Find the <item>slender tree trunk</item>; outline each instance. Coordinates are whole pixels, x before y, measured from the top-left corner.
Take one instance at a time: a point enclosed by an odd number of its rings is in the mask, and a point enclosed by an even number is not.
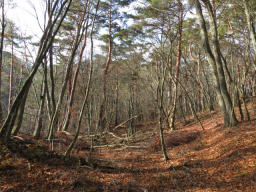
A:
[[[161,145],[162,152],[164,157],[165,161],[169,160],[169,158],[166,151],[166,147],[164,139],[163,130],[163,116],[162,112],[160,112],[159,119],[159,133]]]
[[[54,72],[53,67],[53,46],[52,44],[49,48],[49,63],[50,75],[51,85],[51,89],[50,94],[51,92],[51,97],[52,108],[48,108],[49,112],[52,115],[53,114],[55,109],[56,109],[55,90]],[[52,5],[51,0],[48,0],[48,16],[50,16],[51,12]],[[48,107],[50,107],[51,106],[50,104],[50,100],[49,98],[48,101]],[[47,85],[47,92],[49,92],[48,87]],[[47,95],[50,99],[49,95],[49,93],[47,93]],[[51,23],[51,19],[50,17],[50,21]]]
[[[57,4],[60,10],[55,14],[55,18],[51,25],[48,21],[48,23],[46,28],[41,39],[36,59],[34,63],[33,68],[30,74],[17,96],[10,110],[0,131],[0,137],[4,137],[6,143],[9,139],[11,131],[12,133],[13,126],[17,117],[17,114],[19,109],[26,99],[28,90],[29,90],[32,84],[33,80],[34,77],[38,69],[46,55],[49,49],[49,47],[52,43],[54,39],[54,38],[58,31],[68,11],[71,4],[72,0],[65,0],[60,4],[59,5],[59,1],[55,1],[53,8],[51,12],[52,12],[51,16],[53,16],[53,14],[56,10]],[[49,31],[53,31],[52,35],[49,35]],[[66,3],[67,5],[65,9],[65,7]],[[58,19],[58,24],[57,22]]]
[[[91,133],[92,120],[93,112],[93,105],[92,107],[93,103],[92,98],[91,96],[90,101],[88,105],[87,115],[88,119],[87,124],[88,128],[87,133],[89,136]]]
[[[71,89],[70,96],[68,101],[67,112],[65,119],[65,121],[62,130],[66,131],[68,129],[71,117],[71,110],[73,105],[74,97],[75,90],[78,76],[80,69],[80,67],[82,63],[83,54],[86,46],[87,40],[87,32],[89,19],[89,15],[88,13],[86,24],[86,26],[84,38],[84,42],[82,48],[80,52],[78,64],[74,75],[73,81],[71,87],[72,87]],[[88,0],[84,9],[84,12],[87,12],[88,2]]]
[[[133,115],[134,111],[134,89],[133,85],[134,86],[132,82],[132,85],[129,86],[129,99],[128,104],[129,102],[128,109],[128,116],[130,119]],[[133,125],[133,120],[129,121],[128,137],[129,136],[130,136],[134,135],[135,131]]]
[[[250,36],[250,37],[252,41],[255,57],[255,63],[256,61],[256,33],[254,25],[253,20],[251,17],[251,15],[249,9],[249,0],[243,0],[243,4],[245,11],[245,13],[247,21],[248,28]]]
[[[179,79],[180,68],[181,58],[182,51],[181,49],[182,37],[183,19],[183,6],[181,1],[180,0],[178,1],[179,11],[179,18],[178,35],[178,41],[177,48],[178,52],[176,60],[176,70],[175,79]],[[178,84],[176,80],[174,83],[174,94],[172,110],[170,118],[169,126],[172,130],[176,129],[174,127],[176,114],[177,98],[178,88]]]
[[[1,31],[0,48],[0,121],[2,121],[3,117],[2,102],[1,98],[2,90],[1,86],[2,84],[2,73],[3,57],[3,52],[4,42],[5,26],[6,26],[5,21],[5,12],[4,14],[5,8],[5,0],[2,0],[1,5],[2,10],[1,19],[2,20],[1,23],[2,30]]]
[[[164,89],[165,79],[167,67],[164,66],[160,67],[159,65],[159,70],[158,79],[157,96],[158,104],[159,118],[158,122],[159,130],[159,134],[161,147],[164,158],[165,161],[169,160],[169,158],[166,151],[166,147],[164,139],[163,129],[163,125],[164,119],[165,118],[163,105],[164,93]]]
[[[56,106],[55,93],[55,84],[54,77],[53,62],[53,46],[51,46],[49,50],[49,66],[50,72],[51,88],[51,97],[52,107],[51,111],[55,110]]]
[[[197,78],[196,78],[199,85],[198,93],[197,97],[198,95],[198,99],[197,99],[199,102],[199,110],[203,110],[201,109],[205,110],[203,102],[203,95],[201,98],[201,91],[203,88],[203,84],[201,80],[201,67],[200,52],[198,54],[198,58],[197,58],[193,55],[191,45],[189,45],[189,50],[190,56],[197,64]]]
[[[240,115],[241,117],[241,121],[244,121],[244,116],[242,110],[241,102],[240,100],[238,87],[236,81],[235,83],[229,71],[226,60],[223,55],[224,54],[220,53],[221,54],[221,58],[223,62],[223,67],[227,75],[227,79],[228,79],[230,86],[231,84],[231,89],[234,90],[234,97],[233,101],[234,100],[233,104],[234,106],[236,102],[237,103],[239,110]],[[232,56],[232,53],[231,54]],[[239,67],[238,68],[239,70]]]
[[[103,124],[103,118],[105,110],[106,97],[107,87],[107,80],[108,70],[111,63],[112,57],[112,48],[113,44],[112,39],[112,0],[110,0],[110,4],[108,14],[109,25],[108,26],[109,33],[108,46],[108,55],[107,59],[103,73],[103,97],[99,110],[99,116],[97,126],[97,131],[101,131],[105,128]]]
[[[74,138],[72,142],[71,142],[64,155],[64,159],[68,157],[70,155],[71,151],[75,145],[77,141],[80,131],[81,124],[83,115],[88,98],[90,90],[91,80],[91,79],[93,72],[93,64],[94,66],[93,59],[93,39],[94,27],[95,17],[97,14],[98,9],[100,1],[101,0],[98,0],[95,13],[95,16],[93,17],[91,31],[90,40],[91,38],[91,51],[90,66],[90,70],[87,85],[86,89],[86,93],[83,101],[82,108],[81,107],[78,123],[76,133]]]
[[[186,89],[179,80],[180,79],[176,79],[177,83],[179,83],[180,86],[184,92],[185,96],[185,98],[189,99],[188,100],[188,103],[191,110],[192,114],[194,117],[199,123],[203,131],[204,130],[205,130],[203,125],[201,121],[196,113],[195,108],[195,106],[194,108],[195,104],[193,104],[193,101],[189,95]],[[174,77],[171,75],[172,80],[175,81]]]
[[[34,139],[39,139],[40,137],[41,131],[43,127],[43,120],[44,108],[46,93],[46,87],[45,87],[46,85],[44,84],[43,92],[41,100],[41,103],[38,114],[38,118],[35,130],[33,134],[33,136],[36,138]]]
[[[249,111],[247,105],[245,98],[245,93],[244,88],[242,88],[241,92],[242,98],[241,96],[243,104],[247,117],[247,120],[250,121],[251,120]]]
[[[12,104],[13,92],[13,77],[14,61],[14,43],[12,39],[12,46],[11,44],[12,48],[12,54],[11,52],[12,56],[10,68],[9,77],[9,99],[8,110],[9,112]]]
[[[179,104],[179,109],[180,107],[182,117],[184,121],[184,124],[187,124],[187,121],[186,116],[184,112],[184,103],[182,103],[182,97],[181,94],[178,98]]]
[[[214,102],[212,96],[211,97],[210,86],[208,76],[207,76],[204,68],[203,65],[201,65],[203,74],[205,78],[206,86],[205,95],[204,93],[207,103],[208,103],[208,107],[209,111],[213,111],[214,109]],[[202,86],[202,89],[204,89],[204,86]]]
[[[51,97],[49,91],[48,83],[47,80],[45,85],[46,97],[46,102],[47,106],[48,116],[49,122],[51,120],[52,112],[53,106],[52,108],[51,101]]]
[[[116,89],[115,100],[115,126],[119,125],[118,124],[118,111],[119,97],[119,71],[117,66],[116,71],[116,86],[115,91]]]
[[[90,73],[90,75],[88,81],[86,92],[86,94],[83,101],[82,108],[80,111],[80,115],[79,116],[77,128],[75,136],[73,140],[68,147],[64,155],[64,159],[70,155],[71,151],[75,145],[77,141],[80,131],[82,120],[82,119],[84,112],[88,97],[90,88],[91,78],[92,71]],[[92,70],[92,66],[91,65],[91,70]]]
[[[54,132],[54,128],[58,127],[57,126],[58,118],[60,110],[60,108],[62,104],[64,96],[67,86],[70,75],[70,70],[76,54],[77,52],[78,47],[80,43],[81,37],[83,35],[82,28],[82,23],[84,19],[84,12],[83,16],[81,16],[79,23],[77,27],[77,31],[72,47],[71,55],[70,55],[68,63],[66,68],[65,75],[62,86],[61,91],[59,95],[58,103],[57,104],[51,119],[49,126],[49,132],[48,139],[51,140],[53,136]]]
[[[47,63],[45,60],[44,69],[44,75],[43,88],[41,92],[41,103],[38,113],[37,122],[33,135],[35,139],[39,139],[40,137],[41,132],[43,125],[43,120],[44,106],[46,97],[47,87]]]

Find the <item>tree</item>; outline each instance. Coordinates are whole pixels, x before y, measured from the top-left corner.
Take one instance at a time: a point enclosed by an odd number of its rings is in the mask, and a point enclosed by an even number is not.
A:
[[[133,0],[124,1],[114,0],[109,0],[111,1],[106,1],[102,2],[103,15],[107,12],[106,16],[107,15],[108,16],[106,25],[103,25],[103,27],[106,27],[108,31],[108,34],[102,35],[102,39],[107,43],[107,58],[104,67],[102,75],[103,84],[102,89],[103,96],[101,101],[100,104],[98,115],[97,126],[96,130],[101,131],[103,131],[106,127],[106,122],[105,111],[107,99],[107,81],[109,69],[112,62],[113,53],[114,37],[118,37],[118,33],[122,30],[120,30],[120,25],[116,21],[120,15],[119,10],[118,12],[119,7],[124,7],[129,5]]]
[[[253,14],[251,12],[250,14],[249,4],[250,0],[243,0],[243,4],[246,17],[247,21],[248,29],[252,43],[254,51],[255,57],[255,63],[256,61],[256,33],[253,20],[251,15]]]
[[[200,25],[201,36],[202,44],[206,54],[207,59],[213,70],[214,84],[217,94],[219,104],[221,108],[222,115],[224,119],[224,125],[227,127],[231,127],[237,124],[238,122],[235,115],[234,111],[234,107],[227,89],[227,85],[223,68],[223,63],[222,63],[220,47],[218,37],[216,18],[211,4],[209,1],[204,1],[205,6],[206,6],[209,18],[209,22],[210,30],[209,28],[210,37],[212,41],[212,49],[210,46],[209,40],[208,31],[206,27],[206,23],[202,11],[201,3],[197,0],[194,0],[197,17]]]
[[[27,94],[26,94],[32,85],[33,79],[38,69],[46,55],[53,40],[59,29],[61,24],[67,13],[71,4],[72,0],[65,0],[61,2],[58,0],[56,0],[53,5],[49,19],[46,28],[40,41],[40,43],[38,51],[37,56],[34,63],[33,68],[30,74],[17,96],[3,125],[1,128],[0,133],[0,137],[4,138],[5,143],[6,141],[7,143],[9,139],[13,128],[13,126],[17,117],[17,114],[20,108],[25,101],[23,100],[26,100]],[[53,22],[50,22],[52,18],[53,18]],[[54,16],[55,13],[55,18]]]
[[[179,78],[180,68],[182,51],[181,48],[182,39],[183,21],[183,5],[181,1],[179,0],[178,0],[177,5],[178,3],[179,11],[178,24],[177,45],[177,50],[176,67],[175,79],[174,86],[174,95],[172,109],[170,118],[170,122],[169,127],[173,130],[174,128],[175,118],[177,102],[178,86],[178,82],[177,82]]]
[[[14,83],[14,76],[13,78],[14,72],[14,64],[17,62],[15,58],[14,52],[14,48],[19,48],[19,44],[21,40],[25,38],[21,37],[18,33],[19,30],[11,20],[6,20],[6,33],[5,31],[6,39],[6,44],[10,44],[11,48],[11,57],[9,77],[9,92],[8,107],[8,111],[9,111],[12,104],[12,102],[14,95],[13,85]]]
[[[73,140],[68,147],[64,155],[64,158],[68,157],[70,155],[71,151],[76,143],[80,132],[81,125],[82,119],[86,105],[90,91],[91,82],[93,71],[93,65],[94,67],[93,58],[93,45],[94,47],[93,41],[94,27],[95,19],[97,14],[100,1],[101,0],[98,0],[96,5],[94,17],[93,16],[91,28],[90,39],[91,47],[90,52],[90,68],[88,80],[87,82],[85,95],[83,100],[82,107],[81,107],[79,116],[78,123],[75,136]],[[84,45],[85,47],[85,42]]]
[[[112,28],[112,9],[113,3],[112,5],[112,0],[110,0],[107,6],[108,8],[108,54],[107,59],[103,72],[103,97],[102,101],[100,105],[99,111],[99,115],[97,127],[96,129],[98,130],[102,130],[105,128],[103,116],[105,111],[106,94],[107,84],[107,80],[108,70],[112,60],[112,49],[113,45]]]
[[[66,68],[65,72],[65,76],[63,82],[60,94],[59,93],[58,101],[56,105],[56,108],[53,113],[51,119],[49,126],[49,130],[48,139],[51,140],[53,136],[55,126],[56,128],[57,126],[57,124],[59,113],[60,108],[62,104],[66,88],[67,88],[68,81],[70,77],[71,73],[71,69],[73,64],[74,59],[77,53],[78,46],[79,46],[81,41],[81,37],[82,37],[84,32],[83,25],[82,25],[85,19],[86,12],[87,6],[84,6],[83,14],[80,16],[77,24],[76,33],[73,40],[72,47],[70,54],[70,55]]]
[[[89,26],[89,1],[87,1],[85,5],[85,7],[84,12],[87,14],[86,19],[84,36],[82,47],[79,54],[79,59],[76,70],[74,76],[73,81],[71,87],[71,91],[70,96],[68,102],[68,104],[67,113],[64,121],[62,130],[66,131],[68,128],[71,117],[71,111],[73,104],[74,99],[74,95],[76,87],[78,76],[82,62],[83,55],[87,44],[88,24]]]
[[[2,84],[1,77],[2,72],[3,58],[3,49],[4,43],[5,29],[6,25],[5,20],[5,1],[3,0],[0,5],[1,7],[1,31],[0,48],[0,97],[1,95],[1,82]],[[2,102],[0,99],[0,120],[4,119],[3,118]]]

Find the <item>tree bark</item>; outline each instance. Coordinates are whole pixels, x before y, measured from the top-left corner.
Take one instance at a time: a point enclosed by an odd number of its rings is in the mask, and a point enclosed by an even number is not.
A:
[[[70,96],[68,102],[67,113],[66,115],[64,124],[62,129],[63,131],[67,131],[67,129],[68,129],[71,117],[71,110],[73,105],[74,97],[75,90],[78,76],[81,64],[82,64],[82,60],[84,51],[86,46],[87,40],[87,33],[89,18],[89,14],[88,14],[86,22],[84,38],[84,42],[80,52],[78,64],[74,75],[73,81],[71,87],[72,87],[71,89]],[[89,1],[87,0],[86,5],[84,9],[84,13],[88,12],[87,11],[88,3]]]
[[[25,109],[26,101],[29,90],[26,91],[28,92],[26,92],[24,97],[23,97],[21,105],[18,110],[17,117],[17,119],[15,121],[11,134],[16,135],[17,135],[21,127],[23,121],[23,117]]]
[[[174,130],[175,128],[174,126],[176,114],[177,98],[178,90],[178,86],[177,79],[179,79],[180,68],[181,58],[182,51],[181,49],[182,37],[183,19],[183,6],[181,1],[180,0],[178,1],[179,13],[179,18],[178,35],[178,39],[177,50],[178,52],[176,60],[176,70],[174,86],[174,97],[172,109],[170,119],[169,126],[171,130]]]
[[[70,155],[71,151],[75,145],[77,141],[80,131],[81,124],[83,115],[88,98],[90,90],[91,80],[91,76],[92,78],[94,64],[93,61],[93,40],[94,26],[95,18],[97,14],[98,9],[100,1],[101,0],[98,0],[96,7],[95,15],[94,16],[92,22],[91,33],[90,37],[91,41],[91,53],[90,64],[90,68],[89,75],[87,83],[86,91],[82,106],[79,117],[77,128],[75,136],[72,142],[71,142],[64,155],[64,159],[68,157]]]
[[[249,32],[253,47],[255,56],[255,63],[256,61],[256,32],[254,26],[253,19],[252,21],[251,15],[249,9],[249,3],[248,5],[249,0],[243,0],[243,4],[245,11],[245,13],[247,21],[248,28]]]
[[[103,118],[105,110],[106,97],[107,87],[107,80],[108,70],[111,63],[112,57],[112,48],[113,44],[112,39],[112,0],[110,0],[110,2],[108,14],[109,25],[108,26],[109,39],[108,40],[108,55],[107,59],[103,73],[103,97],[99,110],[99,114],[97,126],[96,130],[99,131],[103,131],[105,125],[103,125]]]
[[[48,22],[47,26],[45,30],[41,39],[37,55],[31,72],[17,96],[10,110],[0,131],[0,137],[5,137],[5,142],[8,142],[10,135],[11,131],[12,133],[13,126],[17,117],[17,113],[24,100],[24,97],[26,101],[27,94],[26,94],[32,85],[33,79],[38,69],[46,55],[48,51],[51,44],[52,44],[55,37],[68,11],[71,4],[72,0],[64,0],[60,6],[59,1],[55,1],[53,8],[51,12],[51,17],[53,16],[56,11],[57,7],[59,7],[59,11],[55,14],[55,18],[53,22]],[[48,33],[52,31],[54,32],[52,33]],[[65,7],[66,3],[67,5],[65,9]]]
[[[54,128],[58,127],[57,126],[58,119],[60,108],[62,104],[64,96],[67,86],[70,75],[70,70],[76,54],[77,52],[78,47],[80,43],[81,38],[83,34],[82,25],[84,19],[84,15],[81,17],[77,27],[77,31],[72,47],[71,55],[70,55],[68,63],[66,68],[65,75],[62,86],[58,101],[55,109],[50,122],[48,130],[49,130],[49,132],[48,139],[51,140],[53,136],[54,132]]]
[[[116,83],[115,92],[116,90],[115,99],[115,126],[119,125],[118,124],[118,116],[119,118],[118,114],[118,110],[119,98],[119,71],[117,66],[116,71]]]
[[[45,60],[44,69],[44,75],[43,88],[41,94],[41,103],[38,113],[37,122],[33,135],[35,139],[39,139],[40,137],[41,132],[43,125],[43,120],[44,106],[46,97],[47,85],[47,63]]]
[[[2,19],[1,24],[2,29],[1,31],[0,48],[0,97],[1,99],[2,90],[1,86],[2,82],[2,73],[3,57],[3,50],[4,42],[5,26],[6,28],[5,19],[5,12],[4,14],[5,8],[5,0],[2,0],[1,5],[2,10],[1,19]],[[2,121],[3,117],[2,105],[2,101],[0,98],[0,121]]]
[[[235,115],[234,108],[230,95],[227,88],[226,80],[224,72],[222,58],[222,54],[220,48],[218,37],[217,26],[215,14],[214,14],[211,3],[209,1],[205,1],[207,2],[204,2],[208,11],[210,28],[210,36],[211,34],[212,45],[213,49],[212,49],[216,64],[220,87],[221,91],[226,107],[227,122],[224,121],[225,126],[230,127],[235,126],[238,122]]]
[[[210,32],[212,40],[213,48],[213,52],[212,50],[209,43],[207,30],[206,25],[199,0],[195,0],[195,3],[196,13],[199,21],[201,33],[201,38],[204,50],[205,50],[206,55],[207,59],[213,70],[213,78],[218,100],[224,120],[224,126],[229,127],[236,125],[238,123],[236,118],[234,112],[233,106],[231,101],[230,96],[227,90],[226,82],[224,72],[222,66],[222,61],[221,61],[219,45],[217,33],[216,22],[214,22],[213,14],[212,14],[210,5],[206,2],[205,2],[208,10],[209,16]]]
[[[165,117],[163,104],[164,94],[164,87],[166,76],[166,74],[167,66],[161,66],[163,67],[158,66],[159,68],[158,80],[157,95],[158,106],[159,116],[158,124],[159,130],[159,134],[161,147],[164,158],[165,161],[169,160],[169,158],[166,151],[166,147],[164,139],[163,126],[164,119]]]
[[[12,104],[13,92],[13,78],[14,62],[14,43],[12,38],[12,46],[11,44],[12,54],[11,52],[12,57],[11,62],[9,76],[9,101],[8,106],[8,110],[9,112]]]

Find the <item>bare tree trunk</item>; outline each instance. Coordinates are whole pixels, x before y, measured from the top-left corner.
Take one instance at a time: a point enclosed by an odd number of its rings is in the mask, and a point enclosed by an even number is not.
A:
[[[108,46],[108,55],[107,60],[105,66],[105,68],[103,72],[103,97],[99,110],[99,115],[98,119],[97,126],[96,130],[98,131],[102,131],[105,127],[105,125],[103,125],[103,118],[105,110],[106,97],[107,87],[107,80],[108,70],[111,63],[112,57],[112,48],[113,44],[112,39],[112,0],[108,1],[110,2],[108,14],[109,25],[108,26],[109,33]]]
[[[204,2],[208,11],[210,28],[210,33],[212,41],[213,49],[213,55],[214,55],[218,74],[220,87],[222,96],[225,103],[226,108],[227,122],[224,122],[225,126],[230,127],[235,126],[238,122],[235,115],[234,111],[234,107],[229,93],[227,89],[226,79],[225,76],[223,68],[222,55],[220,48],[218,37],[217,27],[216,18],[215,16],[210,2]]]
[[[244,107],[247,117],[247,120],[250,121],[251,120],[249,111],[247,107],[247,104],[245,98],[245,93],[244,88],[241,90],[242,100]]]
[[[119,97],[119,71],[117,66],[116,71],[116,87],[115,91],[116,89],[115,102],[115,126],[119,125],[118,124],[118,111]]]
[[[193,55],[191,45],[189,45],[189,50],[190,56],[197,64],[197,78],[196,78],[199,85],[198,92],[198,96],[197,94],[199,103],[200,107],[199,105],[199,110],[203,110],[202,109],[204,110],[203,100],[203,96],[201,101],[201,89],[203,89],[203,84],[201,80],[201,67],[200,52],[198,54],[198,58],[197,58]]]
[[[51,97],[49,91],[48,82],[46,81],[45,89],[46,93],[46,100],[47,106],[48,116],[49,122],[51,119],[53,106],[52,108],[53,105],[51,105]]]
[[[12,57],[11,62],[9,76],[9,99],[8,110],[9,112],[12,104],[13,92],[13,77],[14,61],[14,43],[12,39],[12,46],[11,50],[12,48],[12,54],[11,52]]]
[[[187,121],[186,116],[184,112],[184,103],[182,103],[182,96],[179,96],[178,101],[179,99],[179,105],[181,112],[182,117],[184,121],[184,124],[187,124]]]
[[[39,139],[40,137],[41,131],[43,127],[43,122],[44,106],[46,94],[46,87],[45,87],[46,85],[44,84],[43,92],[41,100],[41,103],[38,114],[38,118],[36,126],[35,131],[33,134],[33,136],[36,138],[34,139]]]
[[[54,4],[51,13],[52,18],[54,14],[54,12],[56,12],[54,22],[53,20],[52,25],[49,21],[41,39],[36,59],[34,63],[33,68],[29,76],[18,94],[2,127],[1,128],[0,133],[0,137],[4,137],[5,142],[8,142],[10,135],[11,131],[12,133],[13,126],[17,117],[17,114],[19,109],[26,99],[28,90],[29,90],[32,84],[33,80],[34,77],[38,69],[46,55],[49,49],[49,47],[52,43],[62,23],[68,11],[71,4],[72,0],[65,0],[61,3],[57,0]],[[52,35],[50,35],[49,31],[53,31]],[[56,10],[58,6],[58,11],[57,13]],[[67,5],[65,9],[65,7],[66,3]]]
[[[54,73],[53,66],[53,52],[52,48],[53,50],[52,45],[49,50],[49,64],[50,72],[51,88],[51,101],[52,105],[51,112],[53,112],[53,111],[56,107],[55,92],[55,85],[53,71]]]
[[[163,130],[163,116],[162,112],[160,112],[159,119],[159,133],[161,145],[162,152],[164,157],[165,161],[169,160],[169,158],[166,151],[166,147],[164,139]]]
[[[180,0],[178,1],[179,11],[179,18],[178,35],[178,39],[177,50],[178,52],[176,60],[176,70],[175,79],[179,79],[180,66],[182,50],[181,49],[182,36],[183,18],[183,6],[181,1]],[[174,97],[172,109],[170,119],[169,126],[172,130],[176,129],[174,127],[176,114],[177,98],[178,88],[178,84],[176,80],[174,83]]]
[[[90,66],[90,70],[87,85],[86,89],[86,93],[83,101],[82,108],[81,107],[78,123],[76,133],[74,138],[72,142],[71,142],[64,155],[64,159],[68,157],[70,155],[71,151],[75,145],[77,141],[80,131],[81,124],[83,115],[88,98],[90,90],[91,80],[91,79],[93,72],[93,64],[94,66],[93,59],[93,40],[94,26],[95,18],[97,14],[98,9],[100,1],[101,0],[98,0],[96,8],[95,14],[92,21],[91,33],[90,37],[91,41],[91,51]]]
[[[244,116],[242,111],[241,100],[240,102],[239,92],[238,88],[237,83],[234,82],[233,78],[232,78],[228,68],[227,65],[227,64],[226,60],[222,54],[221,53],[221,57],[223,62],[223,66],[227,75],[229,82],[231,85],[233,91],[234,89],[234,100],[233,104],[234,106],[236,102],[237,103],[239,110],[240,115],[241,117],[241,121],[244,121]]]
[[[75,90],[78,76],[81,64],[82,64],[82,60],[84,51],[86,46],[87,40],[87,33],[89,18],[89,14],[88,14],[85,28],[84,42],[82,48],[80,52],[78,64],[74,75],[73,81],[71,87],[72,87],[71,89],[70,96],[68,101],[67,112],[65,119],[65,121],[62,130],[66,131],[68,129],[71,117],[71,111],[73,104]],[[88,3],[89,1],[87,0],[86,5],[84,9],[85,14],[87,11]]]
[[[209,111],[213,111],[214,109],[213,99],[211,95],[210,88],[209,80],[204,68],[203,65],[201,65],[203,74],[205,78],[206,86],[205,94],[204,94],[208,104],[208,107]],[[204,89],[204,86],[200,87],[203,89]]]
[[[90,75],[88,79],[87,87],[85,96],[83,101],[82,108],[80,111],[80,115],[79,116],[77,128],[75,136],[72,142],[71,142],[64,155],[64,159],[70,155],[71,151],[75,145],[77,141],[80,131],[82,120],[83,115],[85,108],[88,98],[90,87],[92,72],[92,67],[91,65],[90,74]]]
[[[47,81],[47,63],[45,60],[44,69],[44,75],[43,88],[41,92],[41,103],[38,113],[37,122],[33,135],[35,139],[39,139],[40,137],[41,132],[43,124],[43,120],[44,106],[46,97]]]
[[[23,121],[23,117],[25,109],[26,101],[29,90],[28,89],[26,93],[25,94],[25,95],[22,100],[21,106],[19,107],[17,115],[17,119],[15,120],[11,134],[16,135],[17,135],[21,127]]]
[[[55,109],[56,109],[55,90],[54,74],[53,65],[53,46],[52,44],[49,48],[49,66],[50,72],[51,88],[51,96],[52,108],[50,108],[48,109],[50,114],[52,115],[53,114]],[[52,5],[51,0],[48,0],[48,15],[49,17],[51,13],[50,12]],[[49,101],[51,100],[48,100],[49,104],[48,107],[50,107],[50,103]],[[48,93],[48,88],[47,91]],[[50,21],[51,23],[51,20]],[[48,95],[49,97],[49,94]]]
[[[134,91],[133,86],[132,84],[129,88],[129,92],[130,92],[129,96],[128,107],[128,115],[129,119],[133,116],[134,110],[134,103],[133,99],[134,101],[133,93]],[[133,122],[132,120],[130,121],[129,122],[128,136],[130,136],[134,135],[135,132],[133,128]]]
[[[224,124],[229,127],[237,124],[237,120],[235,116],[234,111],[231,100],[229,94],[227,90],[225,76],[223,71],[222,64],[220,56],[220,51],[218,42],[218,38],[216,28],[216,24],[214,21],[211,10],[208,3],[205,4],[208,6],[208,11],[210,19],[210,26],[214,49],[214,54],[212,51],[209,42],[208,38],[208,34],[205,21],[203,15],[201,7],[199,0],[194,0],[195,4],[196,12],[199,22],[201,31],[201,38],[203,46],[205,50],[207,59],[213,70],[213,76],[214,84],[216,91],[218,99],[219,104],[221,108],[222,115],[224,119]]]
[[[255,63],[256,61],[256,32],[254,26],[253,19],[252,21],[251,15],[249,9],[249,0],[243,0],[243,5],[245,10],[246,20],[247,18],[247,23],[249,31],[250,37],[252,41],[255,57]]]
[[[164,87],[166,75],[167,66],[161,66],[163,67],[158,66],[159,68],[158,70],[160,74],[158,74],[158,79],[157,96],[158,105],[159,117],[158,123],[159,125],[159,134],[161,147],[162,151],[165,161],[169,160],[169,158],[166,151],[166,147],[164,139],[163,128],[163,124],[165,116],[164,111],[163,105],[164,93]]]
[[[185,98],[187,98],[189,103],[188,103],[191,110],[193,116],[199,123],[203,131],[204,130],[205,130],[203,125],[201,121],[196,113],[196,112],[193,105],[193,101],[189,95],[186,89],[179,80],[180,79],[173,79],[175,78],[171,75],[172,80],[175,81],[180,84],[180,86],[184,92],[185,94]]]
[[[0,48],[0,121],[2,121],[3,117],[2,102],[1,97],[2,91],[1,87],[2,81],[2,73],[3,57],[3,52],[4,40],[5,26],[6,28],[5,19],[5,12],[4,14],[5,8],[5,0],[2,0],[1,3],[2,12],[1,17],[1,25],[2,29],[1,31]]]
[[[84,18],[84,17],[85,12],[81,17],[77,27],[77,31],[72,47],[71,54],[69,58],[65,73],[65,78],[64,78],[60,94],[59,95],[58,103],[57,104],[51,119],[49,126],[49,130],[48,139],[51,140],[53,136],[54,130],[57,126],[58,119],[60,108],[62,104],[64,96],[67,86],[70,75],[70,70],[76,54],[77,52],[78,47],[80,43],[81,38],[83,34],[82,25]]]

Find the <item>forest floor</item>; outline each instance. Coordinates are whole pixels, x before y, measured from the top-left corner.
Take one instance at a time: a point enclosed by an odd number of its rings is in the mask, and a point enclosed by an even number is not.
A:
[[[199,114],[205,129],[204,132],[197,122],[191,120],[189,124],[185,125],[181,123],[177,124],[178,129],[174,131],[164,130],[167,152],[170,159],[165,163],[159,144],[159,136],[156,122],[141,123],[137,128],[138,133],[133,139],[133,143],[125,142],[119,144],[114,147],[107,146],[95,149],[91,154],[89,163],[84,160],[88,158],[89,151],[80,151],[79,154],[75,153],[73,157],[65,161],[62,160],[62,156],[57,152],[49,150],[43,141],[35,142],[12,140],[7,147],[0,143],[0,191],[9,192],[16,192],[29,191],[33,192],[46,191],[146,191],[225,191],[256,191],[256,121],[255,116],[252,116],[252,120],[243,122],[232,128],[224,128],[221,116],[219,112],[214,112],[211,118],[209,113]],[[120,128],[115,131],[115,135],[122,135],[126,128]]]

